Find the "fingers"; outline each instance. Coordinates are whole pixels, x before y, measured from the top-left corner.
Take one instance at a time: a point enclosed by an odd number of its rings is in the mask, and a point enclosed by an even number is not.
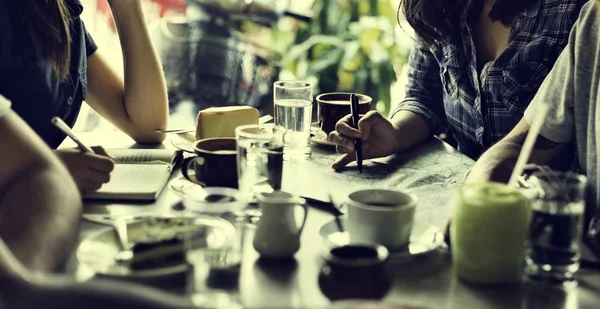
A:
[[[355,154],[351,152],[350,153],[346,153],[344,154],[334,162],[333,162],[331,166],[334,170],[338,170],[343,168],[353,161],[355,161]]]
[[[361,132],[359,130],[355,129],[351,126],[351,115],[347,115],[341,119],[336,123],[335,131],[341,134],[342,135],[353,138],[361,138],[362,136]]]
[[[102,146],[91,146],[92,150],[94,150],[95,154],[110,158],[111,159],[114,161],[115,159],[115,157],[111,155],[107,152],[106,151]]]
[[[360,119],[358,123],[358,129],[361,133],[360,137],[364,140],[368,139],[370,135],[371,130],[385,119],[381,114],[375,111],[369,111],[362,117]]]
[[[328,139],[329,141],[337,146],[336,148],[339,154],[340,153],[346,153],[354,151],[355,147],[353,138],[349,138],[343,135],[336,131],[333,131],[329,134]]]

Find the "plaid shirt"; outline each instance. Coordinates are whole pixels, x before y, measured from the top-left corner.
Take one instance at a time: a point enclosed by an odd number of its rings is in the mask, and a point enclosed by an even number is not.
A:
[[[429,47],[418,39],[409,58],[408,82],[405,99],[396,107],[393,114],[399,111],[410,111],[420,116],[427,122],[432,134],[452,133],[457,142],[460,151],[475,159],[484,151],[509,133],[522,117],[526,108],[567,43],[571,29],[577,19],[584,0],[541,0],[516,18],[511,30],[507,49],[495,60],[484,65],[479,73],[477,69],[476,53],[471,34],[470,21],[479,16],[481,6],[478,0],[466,0],[464,13],[461,18],[460,37],[449,42],[439,43]]]

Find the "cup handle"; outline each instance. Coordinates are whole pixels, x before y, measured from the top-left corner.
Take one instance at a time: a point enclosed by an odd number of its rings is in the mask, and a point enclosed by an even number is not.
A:
[[[183,175],[187,180],[200,185],[204,186],[204,184],[198,181],[199,177],[200,176],[204,176],[206,170],[205,165],[206,167],[204,158],[197,156],[193,157],[185,158],[182,164],[182,173]],[[196,180],[192,179],[189,175],[189,167],[195,164],[198,164],[202,166],[203,166],[201,175],[196,175]]]
[[[306,204],[306,200],[302,198],[300,198],[299,204],[297,205],[302,207],[304,211],[304,216],[301,224],[297,233],[297,235],[299,238],[303,230],[307,219],[308,211],[308,207]]]

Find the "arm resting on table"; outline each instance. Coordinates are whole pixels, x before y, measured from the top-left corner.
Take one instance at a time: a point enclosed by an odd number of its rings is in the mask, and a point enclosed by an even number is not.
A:
[[[509,134],[504,138],[485,152],[475,164],[468,177],[466,182],[484,182],[489,181],[504,182],[508,182],[526,138],[530,130],[530,126],[525,119],[522,119]],[[539,134],[530,157],[529,162],[541,165],[547,164],[558,154],[565,144],[550,140]]]
[[[394,110],[391,115],[390,120],[396,132],[397,139],[400,146],[400,152],[425,142],[434,134],[446,133],[447,124],[445,110],[443,104],[443,87],[440,75],[440,68],[437,61],[425,43],[418,39],[409,57],[409,68],[407,76],[406,94],[405,98]]]

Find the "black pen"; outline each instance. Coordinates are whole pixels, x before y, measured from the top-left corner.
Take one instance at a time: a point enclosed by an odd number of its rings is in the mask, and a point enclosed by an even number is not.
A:
[[[359,103],[358,98],[355,94],[351,94],[350,99],[350,105],[352,118],[352,122],[353,128],[358,129],[359,115]],[[362,154],[362,142],[361,138],[355,138],[355,147],[357,164],[359,172],[362,173],[362,165],[363,161]]]

